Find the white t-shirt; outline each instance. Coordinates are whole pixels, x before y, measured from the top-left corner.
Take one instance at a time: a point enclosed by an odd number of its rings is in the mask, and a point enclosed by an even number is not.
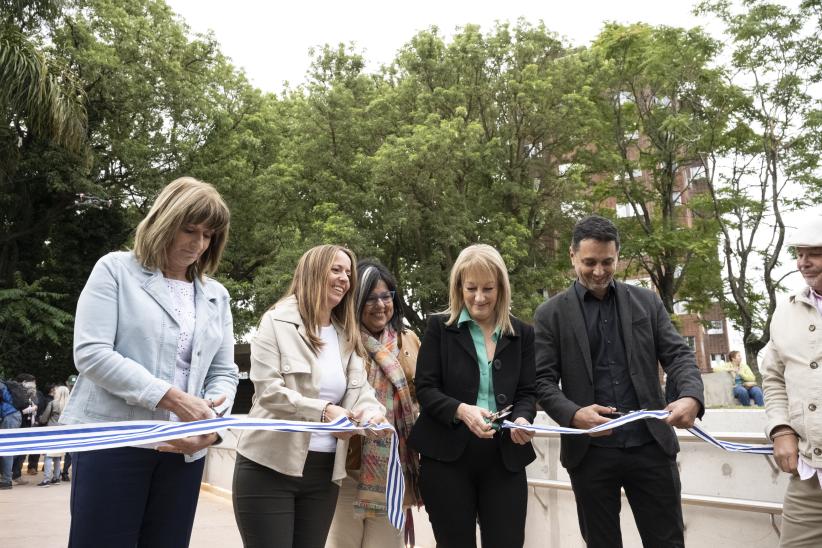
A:
[[[317,358],[317,365],[320,369],[321,379],[319,394],[319,399],[328,401],[337,404],[341,401],[346,389],[346,379],[341,358],[337,332],[333,326],[320,327],[320,338],[324,344]],[[337,439],[330,434],[312,434],[309,445],[309,450],[317,452],[336,452]]]

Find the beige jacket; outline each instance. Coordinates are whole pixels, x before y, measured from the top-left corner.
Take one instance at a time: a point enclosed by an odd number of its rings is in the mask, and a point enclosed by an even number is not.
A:
[[[251,343],[251,359],[250,378],[256,388],[249,417],[320,422],[323,408],[327,402],[318,398],[321,376],[315,357],[308,344],[306,331],[299,313],[295,296],[291,296],[264,314],[258,330]],[[240,435],[237,451],[247,458],[286,475],[301,477],[308,450],[310,434],[261,431],[245,431]],[[384,407],[376,400],[373,388],[367,382],[363,359],[353,351],[353,345],[345,339],[337,325],[342,364],[345,368],[347,387],[341,402],[332,402],[352,411],[372,408],[374,412],[385,413]],[[346,476],[345,463],[348,441],[338,440],[332,480],[338,483]]]
[[[822,366],[822,320],[811,298],[808,287],[801,292],[792,296],[776,308],[771,324],[771,340],[766,348],[762,365],[763,385],[767,418],[766,435],[770,435],[777,426],[788,425],[796,431],[800,438],[799,445],[800,452],[806,461],[815,467],[822,467]]]

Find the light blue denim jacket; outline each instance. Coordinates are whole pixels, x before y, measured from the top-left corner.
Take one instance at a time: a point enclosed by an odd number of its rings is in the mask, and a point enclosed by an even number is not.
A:
[[[79,376],[60,422],[66,424],[135,420],[168,420],[169,412],[158,408],[157,404],[172,386],[175,373],[179,326],[174,316],[171,296],[161,272],[143,268],[132,252],[112,252],[101,258],[95,266],[79,298],[74,328],[74,357]],[[231,407],[238,382],[238,369],[233,360],[234,352],[233,327],[228,294],[224,287],[212,278],[195,279],[195,320],[188,394],[211,399],[224,394],[227,400],[217,411]],[[205,450],[186,458],[193,461],[205,455]]]

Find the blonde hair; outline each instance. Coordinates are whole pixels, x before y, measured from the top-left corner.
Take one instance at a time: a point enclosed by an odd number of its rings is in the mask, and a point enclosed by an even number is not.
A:
[[[148,214],[139,224],[136,230],[134,246],[134,253],[140,263],[147,268],[165,271],[168,262],[167,251],[179,229],[186,224],[196,225],[203,224],[213,232],[209,246],[196,262],[187,269],[186,276],[191,282],[196,278],[202,280],[203,275],[215,273],[220,261],[229,234],[230,216],[228,208],[218,192],[212,185],[190,177],[181,177],[168,184],[157,197]]]
[[[278,303],[292,295],[296,297],[299,313],[305,327],[309,340],[309,344],[315,354],[318,354],[323,344],[318,332],[322,311],[327,306],[328,284],[328,277],[338,252],[344,252],[351,262],[348,291],[344,294],[342,300],[331,310],[331,317],[341,326],[346,341],[351,349],[360,355],[364,355],[360,338],[355,306],[355,290],[357,286],[356,257],[352,251],[340,245],[321,245],[312,248],[305,252],[298,261],[290,287]]]
[[[65,386],[59,385],[61,386],[55,386],[53,390],[52,411],[54,413],[62,413],[65,407],[69,397],[69,389]]]
[[[462,250],[456,260],[450,272],[449,295],[449,304],[446,311],[449,315],[446,325],[453,325],[458,319],[464,306],[462,291],[462,285],[467,274],[475,274],[482,277],[487,276],[495,280],[497,285],[497,298],[494,310],[496,318],[495,327],[500,329],[503,334],[513,334],[514,330],[510,319],[511,293],[509,280],[506,266],[499,252],[491,246],[486,244],[474,244]]]

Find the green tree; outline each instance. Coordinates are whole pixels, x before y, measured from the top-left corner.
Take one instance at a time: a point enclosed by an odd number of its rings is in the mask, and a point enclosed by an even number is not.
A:
[[[698,7],[698,12],[715,16],[724,23],[729,42],[732,77],[741,87],[741,96],[735,98],[731,125],[727,132],[717,129],[717,140],[721,146],[701,158],[708,176],[712,210],[720,225],[726,286],[725,300],[729,316],[742,331],[747,362],[756,371],[757,355],[770,339],[770,324],[783,277],[778,274],[786,230],[784,215],[820,201],[819,157],[822,152],[822,120],[819,98],[812,95],[812,87],[818,81],[820,64],[819,27],[811,28],[808,23],[819,3],[807,2],[797,9],[761,0],[745,0],[738,7],[723,1],[702,2]]]
[[[699,30],[651,26],[639,23],[631,25],[608,24],[592,44],[589,70],[597,75],[597,84],[592,90],[598,108],[592,116],[593,138],[590,145],[577,153],[577,161],[585,165],[594,183],[593,202],[615,211],[624,242],[621,255],[627,260],[627,275],[646,277],[657,291],[669,313],[673,313],[675,301],[686,301],[693,312],[706,307],[719,290],[716,225],[711,215],[706,215],[701,185],[700,154],[712,150],[715,127],[724,127],[729,114],[716,99],[727,91],[722,71],[712,66],[721,45]]]

